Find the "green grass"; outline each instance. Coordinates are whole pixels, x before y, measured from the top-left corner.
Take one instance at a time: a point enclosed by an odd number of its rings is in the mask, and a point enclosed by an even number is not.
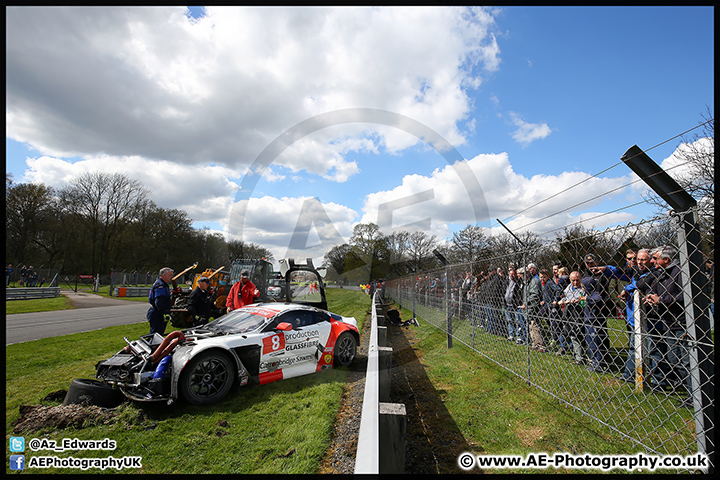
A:
[[[574,454],[633,454],[646,450],[621,434],[589,418],[497,365],[455,338],[451,349],[447,349],[447,334],[422,320],[413,330],[419,341],[414,345],[436,391],[441,392],[443,402],[474,454],[523,455],[533,452],[566,452]],[[693,425],[690,411],[682,409],[675,411],[674,399],[649,394],[635,393],[631,385],[621,384],[610,375],[589,375],[582,366],[575,366],[562,357],[531,351],[532,380],[550,392],[561,387],[571,391],[575,402],[589,411],[632,429],[641,428],[648,432],[646,441],[655,446],[665,445],[670,450],[674,445],[694,447]],[[527,373],[526,349],[493,336],[492,343],[483,331],[476,338],[476,348],[492,358],[503,359],[506,366],[523,375]],[[501,469],[485,473],[591,473],[581,470],[547,470]],[[614,348],[622,343],[622,335],[610,338]],[[402,318],[411,318],[413,313],[403,308]],[[680,450],[684,456],[693,452]],[[457,323],[453,327],[463,328],[463,324]],[[626,473],[620,469],[609,473]]]
[[[315,374],[268,384],[235,390],[222,401],[209,407],[194,407],[181,402],[169,408],[164,404],[125,404],[118,409],[119,415],[115,423],[84,428],[14,434],[12,422],[19,418],[19,406],[29,404],[57,405],[57,402],[40,402],[48,393],[67,388],[74,378],[93,378],[95,363],[114,354],[124,345],[123,336],[133,339],[147,332],[147,323],[134,324],[6,346],[6,442],[13,436],[59,440],[65,438],[98,439],[108,438],[117,442],[117,449],[111,452],[26,452],[26,460],[35,455],[83,458],[141,456],[143,468],[122,472],[159,474],[182,473],[316,473],[329,442],[343,387],[347,381],[348,369],[331,369]],[[358,291],[331,289],[327,295],[331,311],[356,318],[361,328],[370,306],[370,298]],[[26,470],[25,473],[83,473],[79,470],[54,468],[46,470]],[[101,473],[96,469],[89,469],[88,473]]]
[[[51,298],[33,299],[23,300],[14,300],[6,301],[6,314],[28,313],[48,311],[52,311],[70,309],[74,308],[68,297],[62,296]]]

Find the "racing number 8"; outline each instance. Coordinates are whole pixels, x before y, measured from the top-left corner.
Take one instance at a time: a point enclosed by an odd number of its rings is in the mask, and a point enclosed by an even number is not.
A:
[[[275,334],[274,336],[263,338],[263,354],[267,354],[281,350],[285,348],[285,336],[282,334]]]

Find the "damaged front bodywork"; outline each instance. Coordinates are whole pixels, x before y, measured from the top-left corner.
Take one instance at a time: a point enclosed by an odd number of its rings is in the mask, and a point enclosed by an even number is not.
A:
[[[125,340],[128,345],[115,355],[96,364],[96,378],[108,384],[118,387],[129,398],[137,401],[146,402],[166,401],[170,404],[180,396],[178,386],[180,377],[189,360],[203,350],[211,348],[221,348],[226,355],[234,360],[237,381],[239,385],[247,385],[249,378],[247,370],[238,356],[233,350],[223,348],[218,344],[197,345],[196,340],[223,335],[218,333],[199,329],[182,330],[182,339],[171,353],[162,358],[153,355],[162,345],[165,339],[157,333],[143,336],[134,341]]]

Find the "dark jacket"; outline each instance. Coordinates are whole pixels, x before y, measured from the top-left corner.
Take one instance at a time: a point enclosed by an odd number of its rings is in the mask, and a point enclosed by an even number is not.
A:
[[[199,317],[207,319],[210,315],[211,309],[210,296],[207,290],[204,291],[197,287],[189,294],[188,309],[193,319],[195,317]]]
[[[674,261],[666,268],[657,268],[651,285],[648,293],[653,294],[658,294],[660,303],[657,306],[658,316],[669,330],[681,330],[685,328],[684,305],[683,293],[681,283],[681,273],[679,265]]]
[[[488,293],[490,300],[490,304],[496,307],[501,307],[504,303],[504,296],[507,285],[507,278],[498,274],[496,274],[491,277],[487,283]]]
[[[590,314],[594,316],[607,317],[614,313],[614,303],[609,294],[609,278],[602,273],[594,274],[591,271],[587,270],[583,272],[582,284],[586,291],[588,297],[586,303],[586,314],[590,308]]]

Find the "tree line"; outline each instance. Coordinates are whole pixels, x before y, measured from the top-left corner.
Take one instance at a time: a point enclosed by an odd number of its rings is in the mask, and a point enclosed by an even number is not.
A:
[[[91,172],[81,175],[64,188],[55,189],[42,183],[14,183],[11,176],[6,173],[6,263],[34,265],[62,266],[66,273],[106,273],[112,269],[145,272],[156,272],[165,265],[178,269],[197,262],[210,268],[218,268],[240,258],[265,258],[272,262],[272,252],[259,245],[238,240],[226,241],[222,234],[192,227],[193,221],[185,211],[159,207],[149,199],[149,190],[140,182],[120,173]]]

